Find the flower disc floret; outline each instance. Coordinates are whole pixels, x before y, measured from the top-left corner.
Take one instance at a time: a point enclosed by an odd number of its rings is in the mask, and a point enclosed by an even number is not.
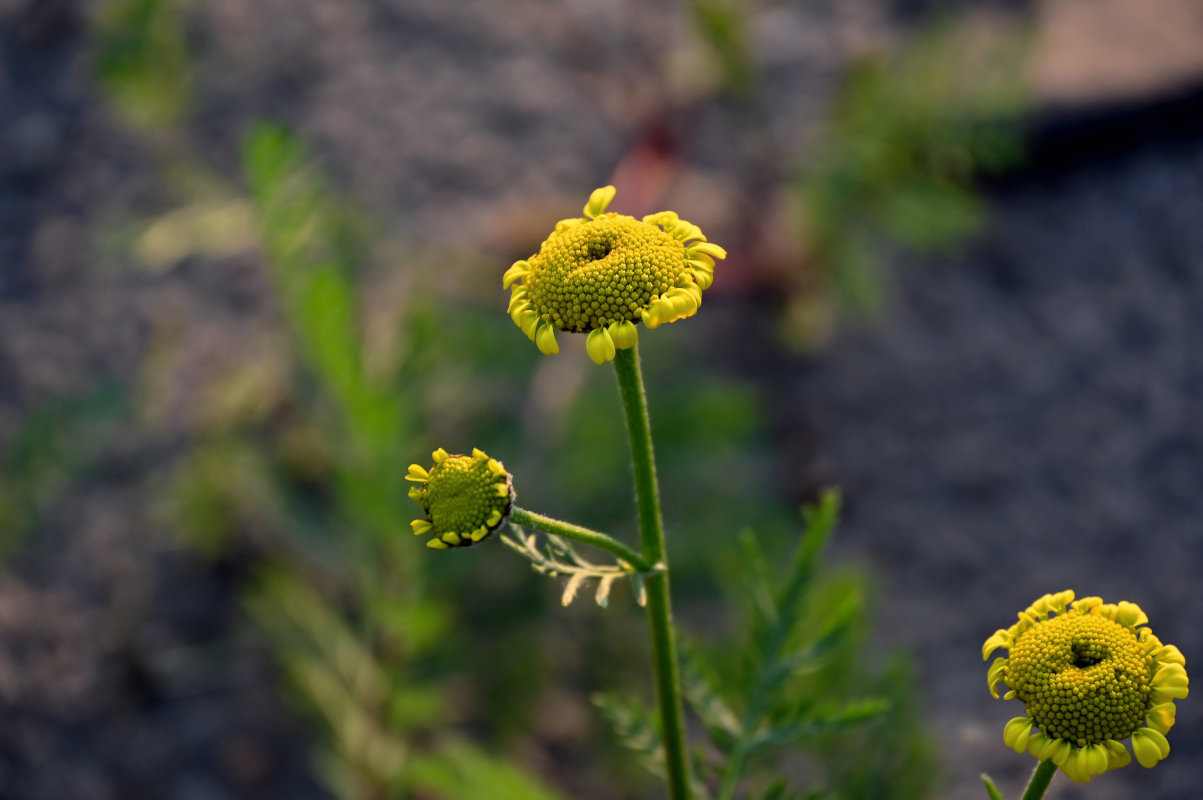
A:
[[[433,535],[426,545],[432,548],[467,547],[482,541],[500,526],[510,513],[514,497],[511,477],[500,462],[476,448],[471,455],[450,455],[442,448],[431,454],[435,463],[429,470],[417,464],[410,465],[406,479],[419,484],[410,490],[410,496],[422,506],[426,516],[411,522],[415,535]]]
[[[1019,614],[1019,621],[1009,628],[996,631],[983,645],[983,659],[1001,647],[1009,649],[1009,656],[995,659],[986,676],[991,693],[996,697],[999,681],[1008,687],[1006,699],[1018,698],[1025,703],[1026,714],[1009,721],[1004,729],[1004,742],[1021,753],[1025,749],[1042,760],[1051,759],[1074,781],[1089,781],[1094,775],[1129,764],[1131,757],[1121,740],[1131,737],[1133,751],[1141,765],[1151,767],[1167,756],[1170,748],[1165,736],[1174,722],[1173,700],[1187,696],[1188,686],[1184,657],[1176,647],[1162,644],[1145,625],[1148,616],[1134,603],[1107,604],[1095,596],[1075,601],[1072,590],[1044,596]]]
[[[1011,651],[1004,681],[1026,705],[1029,714],[1046,735],[1069,740],[1080,747],[1110,739],[1125,739],[1142,724],[1146,713],[1153,663],[1130,629],[1097,615],[1057,616],[1034,627],[1018,640]]]
[[[600,364],[615,357],[616,350],[634,347],[638,337],[636,322],[652,328],[693,315],[701,304],[702,292],[712,285],[715,259],[726,258],[724,249],[706,241],[701,229],[668,210],[639,219],[605,211],[616,190],[610,185],[593,192],[581,218],[562,220],[535,255],[515,263],[503,276],[503,288],[512,290],[509,311],[515,323],[546,355],[558,352],[555,330],[588,334],[586,348],[592,360]]]

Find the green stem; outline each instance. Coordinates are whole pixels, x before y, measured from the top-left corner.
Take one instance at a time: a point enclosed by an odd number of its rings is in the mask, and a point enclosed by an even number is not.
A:
[[[628,563],[641,573],[649,573],[654,571],[653,565],[644,557],[621,542],[605,534],[517,507],[513,506],[510,513],[510,520],[518,525],[594,546],[606,551]]]
[[[1057,769],[1056,764],[1050,759],[1041,762],[1034,771],[1023,796],[1021,800],[1041,800],[1045,793]]]
[[[674,800],[690,800],[689,776],[685,742],[684,713],[670,599],[667,559],[648,410],[637,348],[618,350],[614,361],[629,440],[639,516],[641,547],[644,556],[651,563],[662,567],[662,571],[646,577],[647,605],[670,798]]]

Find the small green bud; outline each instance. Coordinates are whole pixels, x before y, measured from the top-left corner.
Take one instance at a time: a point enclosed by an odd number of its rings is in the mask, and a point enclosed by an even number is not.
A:
[[[410,522],[415,535],[433,535],[426,545],[435,549],[470,546],[481,541],[501,526],[511,510],[514,497],[511,477],[500,462],[475,448],[471,455],[449,455],[443,448],[432,453],[435,465],[426,471],[419,465],[411,465],[407,478],[421,484],[409,493],[424,509],[424,517]]]

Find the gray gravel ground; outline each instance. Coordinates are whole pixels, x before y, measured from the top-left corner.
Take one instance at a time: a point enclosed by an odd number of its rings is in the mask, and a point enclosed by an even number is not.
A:
[[[1018,183],[996,197],[987,232],[961,255],[938,262],[900,264],[897,305],[873,329],[845,336],[820,362],[789,377],[783,403],[806,412],[819,438],[819,461],[845,485],[851,502],[841,544],[851,554],[868,557],[882,583],[880,628],[885,641],[916,652],[932,718],[943,734],[954,779],[948,797],[974,797],[980,769],[1016,785],[1026,761],[998,746],[1002,726],[1020,706],[995,702],[986,694],[980,643],[1039,595],[1062,589],[1137,602],[1146,610],[1159,637],[1180,646],[1189,664],[1203,663],[1203,598],[1198,591],[1203,568],[1203,237],[1203,142],[1172,149],[1152,148],[1062,174]],[[1169,760],[1150,773],[1135,765],[1083,788],[1062,785],[1058,798],[1196,798],[1203,757],[1202,714],[1194,697],[1181,702]]]

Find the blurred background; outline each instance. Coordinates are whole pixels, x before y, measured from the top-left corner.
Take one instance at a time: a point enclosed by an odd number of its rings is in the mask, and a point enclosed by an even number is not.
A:
[[[557,587],[493,540],[466,552],[430,553],[410,536],[404,468],[439,446],[462,453],[477,445],[507,463],[523,505],[633,539],[633,512],[614,379],[565,336],[560,357],[542,358],[505,315],[499,276],[606,182],[618,186],[613,210],[639,215],[671,207],[729,250],[701,314],[642,339],[681,622],[694,647],[721,652],[741,623],[722,596],[740,531],[753,531],[770,560],[797,542],[799,505],[838,485],[846,502],[823,597],[853,598],[858,612],[838,655],[804,689],[817,699],[867,687],[893,699],[893,711],[868,727],[803,741],[781,770],[847,799],[979,797],[982,770],[1016,795],[1032,763],[1002,746],[1002,725],[1019,711],[988,696],[980,642],[1041,594],[1065,588],[1140,603],[1160,637],[1203,664],[1203,490],[1203,4],[1196,0],[608,0],[0,0],[0,797],[17,799],[655,798],[661,790],[624,750],[590,698],[601,690],[648,698],[644,621],[625,591],[604,611],[586,599],[562,610]],[[1056,798],[1196,798],[1203,745],[1197,701],[1181,701],[1169,759],[1150,773],[1135,765],[1078,787],[1059,777]]]

